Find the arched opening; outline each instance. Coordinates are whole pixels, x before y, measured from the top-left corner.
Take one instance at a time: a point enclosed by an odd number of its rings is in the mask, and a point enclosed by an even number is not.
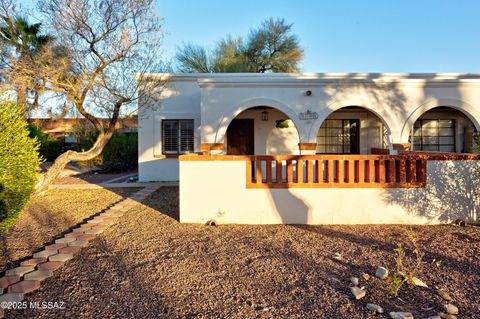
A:
[[[386,149],[389,143],[389,129],[380,117],[379,117],[371,111],[365,108],[357,106],[348,106],[337,110],[330,114],[322,123],[317,133],[317,144],[316,153],[321,154],[369,154],[378,149]]]
[[[293,121],[284,113],[272,107],[266,106],[257,106],[245,110],[238,114],[229,124],[226,133],[226,153],[229,155],[266,155],[289,154],[298,154],[299,133]]]
[[[440,106],[431,109],[420,116],[415,122],[412,129],[410,139],[411,149],[417,151],[453,152],[462,153],[468,153],[473,152],[474,142],[474,135],[476,131],[474,123],[462,112],[454,108],[446,106]]]

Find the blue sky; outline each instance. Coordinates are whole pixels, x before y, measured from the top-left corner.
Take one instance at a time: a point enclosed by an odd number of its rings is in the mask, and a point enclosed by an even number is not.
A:
[[[191,42],[211,47],[221,38],[227,35],[247,35],[250,29],[259,26],[262,21],[270,17],[280,17],[293,24],[293,30],[298,36],[306,55],[301,66],[302,72],[480,72],[480,0],[365,0],[361,1],[349,0],[295,0],[159,0],[157,6],[159,14],[163,17],[166,34],[163,43],[165,52],[163,57],[168,60],[174,56],[176,48],[183,43]],[[34,0],[23,0],[24,3],[32,4]]]

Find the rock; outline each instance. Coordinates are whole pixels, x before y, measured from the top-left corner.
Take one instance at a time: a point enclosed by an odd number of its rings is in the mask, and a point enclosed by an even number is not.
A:
[[[362,276],[364,280],[368,281],[370,279],[370,275],[366,273],[363,273]]]
[[[381,279],[385,279],[388,275],[388,269],[387,269],[383,267],[378,267],[375,273],[375,275]]]
[[[338,260],[342,260],[343,259],[340,253],[335,253],[334,258],[334,259]]]
[[[442,313],[439,313],[437,317],[445,319],[457,319],[457,316],[441,312]]]
[[[365,297],[366,293],[366,291],[357,287],[351,287],[351,289],[352,293],[357,300],[361,299],[361,298]]]
[[[424,287],[424,288],[428,288],[428,285],[420,279],[416,277],[412,277],[412,281],[415,286]]]
[[[367,307],[368,310],[373,311],[377,313],[382,313],[384,312],[382,307],[378,305],[370,303],[368,303],[366,307]]]
[[[427,317],[427,319],[441,319],[441,317],[439,316],[429,316],[431,317]]]
[[[442,290],[437,290],[438,295],[444,299],[444,300],[448,301],[452,301],[452,297],[446,292]]]
[[[390,317],[393,319],[414,319],[413,315],[411,313],[407,312],[390,312]]]
[[[457,315],[459,313],[459,309],[455,306],[451,304],[444,304],[443,306],[445,310],[446,310],[448,314],[455,315]]]
[[[350,280],[354,286],[358,286],[359,284],[359,278],[355,277],[351,277]]]

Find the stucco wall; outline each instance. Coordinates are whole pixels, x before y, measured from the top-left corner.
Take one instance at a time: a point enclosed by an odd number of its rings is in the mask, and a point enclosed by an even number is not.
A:
[[[246,165],[244,161],[180,161],[180,221],[188,223],[205,223],[212,218],[221,223],[258,224],[389,224],[434,224],[458,219],[477,220],[479,204],[475,191],[478,184],[475,173],[480,167],[478,161],[427,161],[427,186],[423,188],[414,188],[410,189],[398,188],[385,189],[379,188],[321,188],[311,189],[305,188],[283,189],[246,189]]]

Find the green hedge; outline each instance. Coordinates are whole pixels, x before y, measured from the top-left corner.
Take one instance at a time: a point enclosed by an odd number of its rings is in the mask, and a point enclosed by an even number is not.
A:
[[[38,152],[38,141],[29,137],[29,132],[26,121],[23,118],[23,109],[15,103],[4,100],[0,100],[0,105],[0,234],[5,233],[15,222],[20,212],[28,201],[30,196],[33,192],[36,181],[36,170],[41,161]]]
[[[135,131],[130,133],[115,133],[103,151],[101,156],[102,158],[102,164],[101,166],[104,171],[123,171],[138,167],[138,135]]]
[[[47,162],[52,162],[60,155],[65,151],[63,144],[62,146],[62,141],[51,137],[47,134],[42,131],[41,127],[34,125],[28,125],[29,133],[30,138],[36,138],[40,144],[39,149],[40,156]]]

